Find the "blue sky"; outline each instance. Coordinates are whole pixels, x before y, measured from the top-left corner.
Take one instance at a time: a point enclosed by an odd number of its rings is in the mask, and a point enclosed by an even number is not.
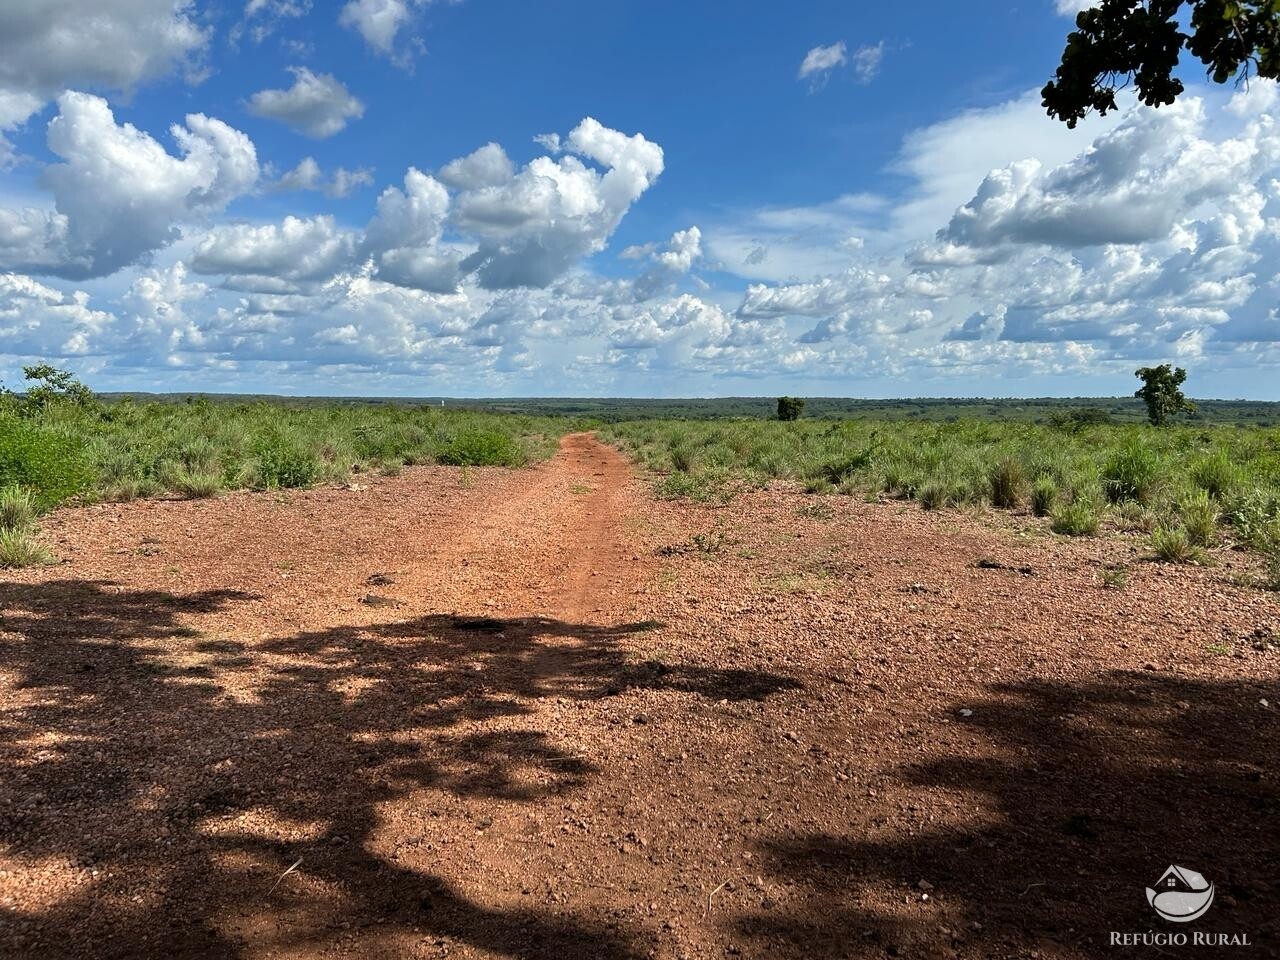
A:
[[[1280,399],[1274,281],[1280,269],[1280,149],[1274,84],[1192,90],[1172,109],[1133,108],[1068,129],[1044,116],[1035,93],[1052,72],[1076,7],[1070,0],[929,5],[911,18],[889,5],[742,3],[727,12],[712,4],[381,0],[323,3],[304,0],[14,0],[0,8],[0,374],[11,383],[24,363],[51,359],[101,388],[399,395],[1081,395],[1131,392],[1135,366],[1168,360],[1188,367],[1194,395]]]

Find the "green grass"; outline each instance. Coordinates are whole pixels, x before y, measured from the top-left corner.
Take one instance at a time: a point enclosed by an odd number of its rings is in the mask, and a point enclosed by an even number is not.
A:
[[[1156,558],[1162,562],[1175,563],[1201,563],[1206,559],[1203,549],[1193,543],[1185,527],[1159,527],[1151,534],[1151,545]]]
[[[1267,553],[1280,552],[1280,428],[1186,423],[1157,429],[1144,424],[1066,420],[1056,424],[972,419],[946,422],[855,418],[784,423],[762,419],[640,420],[611,423],[600,434],[619,445],[653,473],[661,497],[719,500],[780,479],[813,493],[890,497],[915,501],[930,509],[984,505],[1049,517],[1054,530],[1072,535],[1092,534],[1103,524],[1145,534],[1162,525],[1184,528],[1193,547],[1222,542],[1243,543]]]
[[[23,532],[31,530],[34,526],[37,514],[36,500],[29,490],[14,484],[0,488],[0,531],[12,531]]]
[[[36,540],[31,532],[27,530],[5,529],[0,531],[0,568],[10,569],[49,564],[53,562],[54,558],[47,549]]]
[[[28,491],[39,511],[76,498],[122,501],[165,493],[189,497],[211,497],[225,490],[304,488],[323,483],[342,483],[361,473],[395,474],[406,464],[516,467],[551,456],[561,434],[589,426],[581,420],[493,413],[389,403],[198,400],[188,403],[122,400],[90,405],[55,403],[35,412],[0,396],[0,488],[15,486]]]
[[[1052,516],[1051,528],[1053,532],[1069,536],[1091,536],[1097,532],[1099,525],[1099,512],[1089,501],[1079,500],[1061,507]]]

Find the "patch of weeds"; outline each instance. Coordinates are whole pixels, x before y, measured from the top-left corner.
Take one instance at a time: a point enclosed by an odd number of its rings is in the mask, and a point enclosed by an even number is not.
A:
[[[8,485],[0,489],[0,531],[28,531],[34,526],[37,514],[35,499],[29,490],[17,485]]]
[[[1190,469],[1191,482],[1213,499],[1220,500],[1231,492],[1239,484],[1239,472],[1233,465],[1225,451],[1220,450],[1195,460]]]
[[[922,486],[917,493],[917,498],[922,508],[928,510],[934,510],[941,509],[951,504],[950,487],[941,481],[931,481]]]
[[[1211,546],[1216,540],[1219,515],[1216,505],[1211,499],[1209,493],[1200,489],[1182,500],[1177,511],[1192,545],[1204,547]]]
[[[180,467],[174,471],[171,481],[171,488],[185,497],[191,499],[213,498],[219,495],[222,491],[222,479],[217,473],[193,472],[184,467]]]
[[[1059,508],[1054,512],[1051,527],[1053,532],[1070,536],[1090,536],[1096,534],[1099,523],[1098,510],[1088,501],[1076,501]]]
[[[1012,458],[1005,458],[992,467],[989,476],[990,498],[993,505],[999,508],[1013,509],[1019,506],[1022,499],[1022,491],[1025,481],[1025,476],[1021,463]]]
[[[1209,653],[1219,656],[1230,655],[1231,649],[1227,644],[1221,643],[1211,643],[1205,645],[1205,650]]]
[[[570,488],[570,493],[577,495],[583,495],[591,493],[595,489],[588,485],[580,483],[575,483]]]
[[[798,517],[822,521],[828,521],[834,518],[835,512],[833,508],[824,502],[819,501],[799,508],[795,513]]]
[[[1110,565],[1102,567],[1099,571],[1099,577],[1104,587],[1113,590],[1121,590],[1126,587],[1128,578],[1128,568],[1123,565]]]
[[[447,465],[466,466],[499,466],[516,467],[524,465],[528,457],[514,437],[494,431],[474,430],[462,432],[453,437],[436,455],[437,462]]]
[[[0,531],[0,568],[20,568],[50,564],[54,562],[54,557],[44,546],[37,541],[29,530],[6,529]]]
[[[1151,533],[1158,525],[1158,518],[1154,513],[1136,501],[1125,501],[1119,505],[1116,511],[1120,527],[1129,532],[1135,532]]]
[[[728,544],[728,540],[724,533],[719,531],[695,534],[691,539],[691,543],[698,552],[705,554],[721,554]]]
[[[257,467],[254,485],[263,488],[308,488],[316,481],[320,466],[313,453],[279,436],[261,439],[255,446],[254,451]]]
[[[677,446],[670,451],[670,459],[672,468],[679,473],[692,473],[698,465],[698,457],[692,449],[682,446]]]
[[[1177,563],[1204,563],[1207,559],[1203,549],[1193,543],[1184,527],[1178,526],[1158,527],[1151,535],[1151,544],[1154,555],[1160,562]]]
[[[722,531],[713,531],[706,533],[699,533],[694,535],[687,541],[682,543],[665,545],[659,548],[657,552],[662,556],[671,556],[693,552],[697,552],[707,555],[717,555],[723,553],[730,544],[728,537]]]
[[[1135,500],[1145,504],[1151,497],[1159,472],[1159,462],[1155,452],[1140,443],[1130,442],[1114,452],[1105,463],[1101,472],[1102,487],[1107,499],[1113,503],[1120,503],[1126,500]]]
[[[1033,484],[1031,495],[1031,506],[1033,514],[1038,517],[1045,517],[1051,514],[1057,502],[1059,493],[1057,485],[1049,477],[1042,477]]]
[[[646,620],[624,625],[621,629],[627,632],[649,632],[664,629],[666,624],[661,621],[655,620]]]
[[[732,496],[732,492],[725,487],[720,477],[707,474],[673,473],[662,478],[655,486],[655,494],[662,499],[687,499],[699,502],[707,502],[718,499],[727,502]]]

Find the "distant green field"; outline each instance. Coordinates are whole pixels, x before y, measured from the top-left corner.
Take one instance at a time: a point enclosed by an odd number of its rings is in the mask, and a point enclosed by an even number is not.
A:
[[[318,398],[246,397],[207,395],[209,402],[243,402],[257,400],[294,406],[426,406],[492,412],[589,418],[607,422],[640,419],[713,419],[747,417],[769,419],[775,415],[776,399],[772,397],[689,399],[598,398],[368,398],[356,399]],[[811,419],[862,417],[890,420],[905,419],[935,421],[963,419],[1049,422],[1053,416],[1084,408],[1101,409],[1118,422],[1141,422],[1146,420],[1145,406],[1134,397],[1086,398],[994,399],[971,398],[869,399],[816,397],[806,399],[805,416]],[[1257,426],[1280,426],[1280,403],[1262,401],[1197,399],[1199,410],[1190,422],[1219,424],[1236,423]],[[185,402],[187,395],[134,395],[138,399],[159,402]]]

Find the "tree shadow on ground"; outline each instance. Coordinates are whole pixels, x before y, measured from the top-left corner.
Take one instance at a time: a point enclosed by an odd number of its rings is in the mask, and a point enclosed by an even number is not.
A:
[[[19,957],[238,957],[252,944],[299,951],[327,947],[356,931],[361,956],[403,955],[406,943],[449,939],[501,955],[561,959],[644,956],[649,947],[646,931],[537,908],[496,909],[473,901],[446,880],[376,852],[375,834],[387,804],[433,788],[455,796],[532,803],[574,790],[597,772],[590,759],[562,749],[546,732],[509,728],[542,698],[601,699],[635,688],[677,691],[714,699],[759,699],[798,683],[760,672],[633,662],[618,642],[653,625],[590,626],[544,619],[496,620],[439,616],[254,641],[199,634],[184,615],[221,611],[256,599],[233,590],[187,594],[128,590],[106,582],[62,581],[37,585],[0,583],[0,666],[17,700],[0,717],[0,860],[21,873],[22,906],[0,904],[0,953]],[[272,883],[302,855],[307,880],[326,894],[311,901]],[[79,878],[70,890],[42,893],[42,871],[71,867]]]
[[[807,905],[801,912],[743,914],[734,924],[764,955],[826,958],[890,953],[905,956],[1095,956],[1111,950],[1109,932],[1246,932],[1265,956],[1276,950],[1280,857],[1276,772],[1280,751],[1280,722],[1259,700],[1275,694],[1260,683],[1194,680],[1143,672],[1110,672],[1091,682],[1038,680],[992,687],[985,701],[952,705],[973,709],[952,738],[928,752],[931,758],[897,772],[919,804],[939,814],[934,822],[918,819],[910,828],[863,820],[844,833],[811,834],[760,848],[762,865],[776,879],[804,890]],[[1163,922],[1148,906],[1145,893],[1171,863],[1191,867],[1216,883],[1216,899],[1209,913],[1192,925]]]

